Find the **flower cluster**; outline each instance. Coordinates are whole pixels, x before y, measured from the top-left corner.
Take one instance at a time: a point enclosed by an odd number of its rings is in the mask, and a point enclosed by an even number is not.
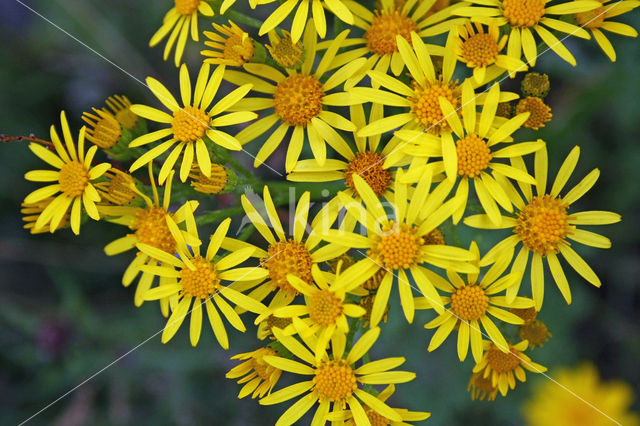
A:
[[[30,150],[54,169],[29,171],[26,180],[50,183],[24,198],[25,226],[35,232],[56,232],[68,225],[77,234],[84,216],[121,226],[123,236],[105,246],[106,255],[133,254],[121,281],[126,287],[137,279],[134,304],[157,303],[167,320],[161,342],[179,338],[179,329],[188,327],[190,343],[195,347],[203,334],[203,313],[222,349],[230,348],[229,326],[244,333],[248,327],[241,317],[250,314],[261,346],[232,358],[243,361],[226,375],[243,385],[238,397],[250,396],[269,406],[296,399],[282,415],[277,424],[293,424],[310,411],[311,424],[399,424],[427,419],[429,413],[397,408],[387,401],[399,384],[414,380],[415,373],[396,369],[406,361],[402,356],[371,360],[369,352],[383,332],[387,317],[401,314],[409,325],[425,310],[430,340],[424,351],[435,351],[454,333],[461,362],[470,354],[475,362],[468,388],[474,398],[496,399],[526,380],[525,370],[535,374],[547,371],[527,354],[552,336],[538,317],[544,302],[546,267],[564,300],[572,302],[567,266],[598,288],[602,282],[580,253],[579,244],[600,248],[610,248],[609,238],[583,228],[617,223],[621,216],[608,211],[580,211],[574,204],[594,186],[600,173],[596,168],[575,184],[567,185],[578,165],[580,147],[573,147],[555,175],[548,170],[547,141],[527,136],[551,121],[551,109],[543,100],[550,90],[549,76],[527,71],[544,58],[545,45],[575,67],[576,60],[563,43],[568,36],[595,40],[613,62],[616,52],[601,30],[636,37],[633,28],[608,19],[638,7],[638,1],[474,0],[451,3],[447,0],[380,0],[369,6],[350,0],[285,0],[274,9],[273,0],[250,0],[250,7],[273,11],[262,24],[243,14],[241,5],[225,0],[219,9],[205,0],[177,0],[150,41],[152,47],[166,38],[165,61],[173,48],[179,96],[151,76],[145,81],[155,100],[133,104],[123,95],[107,99],[106,106],[84,114],[76,145],[65,115],[61,115],[63,139],[52,125],[50,143],[31,142]],[[197,42],[202,34],[207,39],[199,66],[182,62],[189,38]],[[484,237],[461,243],[458,228],[465,227],[501,240],[492,247],[483,247]],[[522,79],[522,95],[501,88],[506,78]],[[287,182],[263,180],[264,168],[287,178]],[[282,374],[294,375],[296,383],[277,390]],[[198,19],[208,18],[214,30],[200,33]],[[212,21],[231,10],[236,21]],[[257,170],[248,170],[241,160],[249,159]],[[93,161],[99,149],[107,162]],[[85,154],[85,138],[94,144]]]

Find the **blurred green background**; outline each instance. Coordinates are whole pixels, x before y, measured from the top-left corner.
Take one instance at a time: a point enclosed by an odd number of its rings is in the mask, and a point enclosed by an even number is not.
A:
[[[33,419],[31,424],[220,424],[225,425],[272,424],[289,404],[263,408],[256,401],[235,399],[240,387],[223,376],[234,365],[229,356],[257,348],[253,327],[244,335],[231,331],[231,351],[223,351],[207,331],[196,349],[190,346],[185,326],[171,342],[163,346],[156,334],[165,324],[155,303],[133,307],[133,290],[120,286],[121,273],[132,257],[128,254],[108,258],[101,249],[106,243],[122,235],[123,228],[103,223],[86,223],[79,238],[67,230],[51,235],[32,236],[23,230],[18,208],[25,195],[37,186],[22,179],[25,172],[43,166],[28,150],[26,143],[0,144],[0,284],[0,424],[14,424],[26,419],[102,369],[107,368]],[[597,166],[602,172],[596,187],[574,207],[579,210],[600,209],[622,213],[623,223],[596,229],[613,240],[612,250],[578,249],[602,279],[602,289],[595,289],[566,268],[574,297],[573,306],[567,307],[549,277],[542,316],[554,338],[531,356],[548,367],[553,378],[555,368],[592,359],[606,378],[621,378],[640,388],[640,286],[639,236],[637,218],[640,208],[640,100],[640,43],[636,40],[612,35],[611,39],[619,56],[612,65],[593,41],[572,40],[567,43],[579,62],[575,69],[550,52],[541,57],[538,70],[550,73],[552,90],[547,102],[553,107],[553,122],[536,134],[548,142],[551,177],[574,145],[583,147],[573,183]],[[151,75],[176,88],[177,72],[171,63],[161,62],[162,46],[149,50],[147,43],[173,2],[37,0],[23,2],[109,60],[107,61],[16,1],[0,2],[2,48],[0,52],[0,134],[48,136],[48,126],[59,123],[59,110],[66,109],[73,129],[81,127],[80,115],[114,93],[126,94],[133,102],[156,102],[139,81]],[[419,312],[412,326],[406,325],[394,298],[391,317],[371,357],[407,356],[406,369],[417,372],[417,380],[399,387],[391,401],[394,406],[433,412],[428,425],[521,425],[520,404],[532,393],[531,383],[546,379],[529,374],[527,384],[492,403],[471,400],[466,388],[472,361],[459,364],[452,339],[432,354],[425,351],[431,334],[421,327],[433,314]],[[199,48],[191,43],[185,58],[191,65],[200,63]],[[619,19],[640,28],[638,12]],[[521,138],[536,137],[533,132]]]

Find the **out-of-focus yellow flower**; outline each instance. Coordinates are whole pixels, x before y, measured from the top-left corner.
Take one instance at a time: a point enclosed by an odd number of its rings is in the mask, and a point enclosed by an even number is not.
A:
[[[547,106],[541,98],[535,97],[526,97],[518,102],[516,106],[516,114],[529,113],[528,119],[524,122],[523,127],[530,128],[536,130],[546,126],[544,125],[552,119],[551,107]]]
[[[130,171],[134,171],[157,158],[172,147],[174,147],[160,169],[158,180],[162,184],[175,165],[181,153],[183,153],[180,171],[180,181],[186,181],[195,158],[201,171],[208,177],[211,172],[211,159],[204,137],[225,148],[232,150],[242,150],[241,145],[236,138],[218,128],[247,122],[257,118],[257,113],[246,111],[238,111],[220,115],[227,112],[251,90],[252,84],[246,84],[234,90],[214,104],[207,112],[219,88],[225,69],[225,65],[219,65],[210,76],[210,65],[205,63],[200,69],[193,92],[188,70],[184,63],[180,69],[180,87],[182,107],[164,85],[151,77],[146,78],[147,85],[160,102],[171,111],[172,115],[149,106],[138,104],[131,106],[131,110],[139,116],[171,126],[141,136],[130,142],[129,147],[139,147],[165,138],[171,137],[143,154],[131,165]]]
[[[607,426],[615,423],[627,426],[640,426],[640,416],[636,413],[630,411],[635,393],[630,385],[620,380],[604,381],[600,380],[598,371],[593,364],[586,363],[577,367],[561,369],[554,375],[554,382],[548,381],[540,381],[531,399],[524,404],[523,413],[528,426],[547,426],[551,424],[556,424],[566,426]]]
[[[48,199],[52,201],[41,211],[33,227],[34,232],[38,232],[48,225],[51,232],[55,232],[71,208],[71,213],[69,219],[72,231],[76,234],[80,233],[81,213],[83,209],[93,220],[99,220],[100,216],[95,203],[101,199],[92,182],[103,175],[112,166],[108,163],[101,163],[92,167],[93,160],[98,147],[93,145],[85,154],[84,146],[86,127],[80,129],[77,148],[72,137],[64,110],[60,116],[65,146],[63,146],[60,138],[54,126],[50,127],[50,137],[55,149],[55,153],[38,143],[31,143],[28,148],[42,160],[58,170],[35,170],[25,173],[25,179],[36,182],[55,182],[31,192],[24,200],[24,204],[33,205]]]
[[[547,74],[542,74],[535,72],[528,72],[524,77],[521,84],[521,88],[523,95],[528,97],[530,96],[534,97],[543,98],[549,93],[550,89],[550,83],[549,78]]]
[[[164,50],[163,57],[166,61],[173,46],[176,45],[174,61],[176,67],[180,66],[187,39],[190,33],[193,41],[199,41],[198,20],[198,13],[210,17],[214,15],[214,11],[206,0],[175,0],[175,6],[167,12],[163,20],[163,24],[150,40],[149,45],[152,48],[170,34]]]
[[[533,349],[536,347],[542,347],[549,339],[552,336],[547,327],[545,323],[537,319],[527,324],[521,325],[519,329],[519,335],[522,340],[527,340],[529,344],[529,348]]]
[[[524,196],[524,200],[510,182],[506,182],[507,192],[517,210],[516,217],[503,216],[501,226],[494,225],[486,215],[476,215],[465,218],[464,223],[472,227],[488,229],[512,229],[513,234],[495,245],[480,261],[481,266],[493,263],[497,259],[503,257],[513,258],[516,245],[523,244],[515,259],[512,270],[525,271],[532,252],[531,271],[532,295],[535,302],[536,311],[541,309],[544,295],[544,275],[543,262],[546,260],[554,280],[567,303],[571,303],[571,294],[568,281],[558,258],[558,254],[562,255],[569,265],[585,279],[592,284],[598,287],[602,284],[594,271],[574,250],[568,240],[598,248],[608,248],[612,245],[609,239],[601,235],[577,227],[581,225],[600,225],[616,223],[621,220],[620,215],[606,211],[590,211],[569,213],[570,206],[584,195],[595,183],[599,176],[599,170],[595,169],[564,195],[560,195],[576,166],[581,150],[576,146],[568,155],[557,174],[550,191],[547,191],[548,160],[546,146],[535,153],[535,162],[536,196],[532,191],[532,184],[517,181]],[[524,162],[519,156],[511,159],[512,165],[524,172],[528,171]],[[507,297],[510,301],[517,295],[521,281],[507,290]]]

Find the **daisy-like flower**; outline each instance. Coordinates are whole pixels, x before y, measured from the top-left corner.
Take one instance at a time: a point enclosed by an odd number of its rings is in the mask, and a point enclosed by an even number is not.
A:
[[[549,122],[552,118],[551,108],[547,105],[544,102],[541,98],[535,97],[527,97],[520,100],[516,106],[515,110],[516,114],[530,113],[528,119],[524,122],[523,127],[530,128],[537,131],[540,127],[545,127],[545,123]]]
[[[456,32],[455,45],[457,60],[464,63],[473,70],[473,76],[476,83],[481,84],[485,79],[486,72],[488,67],[496,67],[503,71],[508,71],[512,77],[518,72],[526,71],[529,68],[518,58],[514,58],[500,53],[507,44],[508,36],[506,34],[501,37],[499,28],[495,25],[488,25],[486,32],[482,24],[478,23],[473,23],[468,19],[464,25],[460,25],[455,28]]]
[[[64,110],[60,116],[63,136],[65,145],[63,146],[60,138],[54,126],[50,127],[50,137],[55,149],[55,153],[38,143],[31,143],[28,148],[39,158],[58,170],[35,170],[25,173],[25,179],[35,182],[55,182],[31,192],[24,200],[24,204],[33,205],[47,199],[52,201],[41,211],[33,227],[35,232],[39,231],[48,225],[50,231],[54,233],[71,207],[71,212],[69,220],[72,230],[76,235],[80,233],[81,215],[83,208],[89,217],[95,220],[99,220],[100,216],[95,203],[101,199],[92,182],[103,175],[112,166],[108,163],[101,163],[92,167],[92,163],[98,147],[93,145],[86,153],[84,147],[86,127],[80,129],[77,148],[72,137]]]
[[[309,235],[305,237],[310,203],[310,192],[303,193],[296,206],[292,233],[285,232],[272,199],[269,189],[265,185],[263,195],[264,210],[259,206],[261,211],[266,211],[266,220],[246,195],[242,195],[241,202],[248,218],[269,245],[266,251],[256,248],[255,255],[261,258],[261,267],[269,279],[251,292],[250,296],[257,300],[261,301],[275,290],[276,294],[270,303],[270,307],[277,307],[289,304],[298,293],[297,289],[289,283],[287,276],[291,274],[308,284],[313,283],[312,269],[313,265],[335,258],[346,252],[346,248],[333,244],[319,246],[321,239],[317,230],[319,218],[311,224],[312,230]]]
[[[229,173],[232,172],[220,164],[212,163],[211,166],[211,175],[208,177],[203,174],[199,167],[193,165],[189,178],[191,179],[190,184],[196,191],[206,194],[219,194],[227,187],[230,177]]]
[[[511,135],[521,127],[529,117],[528,113],[520,114],[506,121],[495,118],[500,97],[499,84],[494,84],[488,93],[479,120],[476,113],[476,97],[468,79],[462,86],[462,121],[450,101],[440,98],[440,106],[445,115],[445,121],[453,132],[443,132],[440,137],[417,131],[398,131],[397,136],[408,143],[403,148],[405,153],[414,157],[413,166],[408,175],[419,176],[431,167],[439,173],[443,168],[448,177],[459,177],[459,182],[455,197],[459,202],[459,208],[454,215],[454,223],[458,223],[466,208],[470,183],[473,182],[476,194],[484,210],[492,222],[498,226],[502,221],[498,205],[512,213],[513,208],[503,184],[510,178],[530,184],[536,183],[533,177],[510,165],[502,163],[495,160],[517,157],[534,152],[544,147],[545,143],[540,140],[533,142],[511,143]],[[416,162],[416,158],[428,158],[439,157],[443,160],[429,163],[424,161]]]
[[[229,348],[228,336],[219,312],[221,312],[230,324],[239,331],[246,331],[244,324],[237,313],[225,299],[227,299],[240,308],[260,314],[267,309],[263,304],[233,288],[233,284],[247,281],[265,279],[266,272],[259,267],[236,267],[253,255],[254,248],[246,247],[232,252],[221,258],[217,256],[232,220],[228,217],[218,227],[211,237],[206,253],[202,257],[199,245],[188,244],[182,232],[169,221],[167,223],[176,243],[175,251],[177,256],[148,244],[137,243],[136,248],[168,266],[140,266],[140,270],[162,277],[173,279],[173,283],[154,287],[143,294],[144,300],[155,300],[169,297],[172,312],[163,331],[162,342],[167,343],[177,332],[187,315],[191,314],[190,327],[190,340],[192,345],[196,347],[201,334],[203,310],[204,305],[210,324],[219,343],[225,349]],[[197,237],[197,230],[192,210],[185,210],[187,231],[192,236]],[[224,281],[232,282],[223,286]]]
[[[525,369],[534,373],[543,373],[547,371],[547,368],[532,361],[530,357],[524,354],[528,346],[528,341],[522,341],[515,345],[509,345],[509,351],[505,353],[490,341],[484,340],[483,342],[484,354],[481,361],[473,368],[473,373],[481,374],[484,379],[491,379],[491,385],[499,390],[502,396],[506,396],[509,389],[514,390],[516,385],[516,378],[521,382],[525,382],[526,378]]]
[[[532,294],[537,312],[541,309],[544,295],[544,271],[543,264],[545,260],[558,287],[567,302],[571,304],[571,294],[568,282],[557,254],[561,254],[570,266],[588,282],[598,287],[602,284],[594,271],[576,252],[568,240],[599,248],[608,248],[612,245],[609,239],[601,235],[577,228],[582,225],[601,225],[617,223],[621,220],[620,214],[604,211],[589,211],[570,213],[571,205],[583,196],[595,183],[599,176],[599,170],[595,169],[564,195],[560,195],[577,164],[580,150],[576,145],[562,164],[549,192],[547,189],[547,180],[548,168],[546,146],[535,153],[535,165],[536,193],[534,197],[531,184],[518,181],[519,186],[524,196],[524,200],[508,181],[504,185],[511,200],[517,209],[515,217],[502,217],[501,226],[494,225],[486,215],[476,215],[465,218],[464,223],[475,228],[496,229],[512,229],[513,234],[495,245],[481,260],[480,266],[492,263],[498,258],[513,257],[515,247],[522,242],[522,246],[514,261],[513,270],[525,271],[531,256],[531,274]],[[526,166],[520,157],[514,157],[511,161],[514,166],[526,173]],[[518,292],[520,286],[519,282],[507,290],[507,298],[512,300]]]
[[[264,360],[269,364],[284,371],[308,377],[308,379],[274,392],[260,400],[260,404],[267,405],[277,404],[304,394],[301,398],[282,414],[276,423],[277,426],[290,425],[294,423],[318,403],[312,424],[324,424],[328,419],[329,411],[343,410],[348,406],[357,425],[370,424],[363,405],[370,407],[376,412],[392,421],[402,422],[401,414],[376,397],[362,389],[362,385],[394,384],[407,382],[415,379],[415,373],[403,371],[389,371],[404,363],[404,357],[388,358],[372,362],[367,362],[355,369],[353,365],[366,354],[376,341],[380,333],[380,328],[373,328],[362,335],[345,356],[345,347],[346,339],[341,335],[332,341],[332,357],[329,356],[323,347],[321,354],[314,354],[308,348],[316,347],[312,339],[306,339],[306,347],[294,338],[277,329],[273,329],[278,341],[303,362],[275,356],[265,356]]]
[[[173,173],[172,171],[164,187],[163,201],[161,205],[151,166],[149,166],[149,177],[153,194],[153,200],[140,191],[133,183],[129,184],[127,189],[142,198],[145,203],[145,207],[131,206],[98,206],[100,212],[103,216],[111,217],[108,221],[129,227],[132,233],[117,239],[106,245],[104,250],[107,255],[111,256],[135,249],[137,244],[142,243],[171,254],[176,254],[176,242],[170,230],[169,223],[176,228],[187,219],[186,211],[193,211],[198,205],[197,201],[187,202],[174,212],[169,211]],[[130,286],[140,272],[140,266],[146,265],[153,266],[170,266],[170,264],[164,264],[153,257],[138,251],[135,257],[125,271],[122,278],[122,284],[126,287]],[[144,302],[143,294],[152,287],[154,274],[142,271],[134,295],[134,303],[138,308]],[[162,298],[160,302],[162,311],[165,316],[169,313],[169,298]],[[195,237],[185,233],[185,237],[192,245],[200,245],[200,241]],[[161,284],[169,283],[169,279],[161,278]]]
[[[542,347],[549,339],[552,336],[547,327],[545,323],[541,321],[536,319],[528,324],[519,326],[519,335],[522,340],[527,340],[529,345],[530,350],[536,347]]]
[[[437,349],[446,339],[454,328],[458,328],[457,350],[460,361],[465,361],[470,345],[475,362],[481,362],[483,353],[482,334],[480,323],[495,346],[505,352],[509,351],[507,342],[502,334],[491,318],[492,316],[506,323],[515,324],[524,324],[523,319],[503,308],[528,308],[533,306],[533,300],[519,297],[512,302],[507,302],[506,297],[496,295],[515,283],[523,273],[516,271],[503,275],[510,262],[498,260],[484,275],[478,283],[479,274],[467,274],[466,282],[455,271],[447,271],[448,281],[429,271],[429,276],[432,282],[437,282],[436,286],[452,296],[444,299],[445,303],[450,303],[448,310],[424,326],[429,329],[437,328],[428,347],[429,352]],[[469,250],[475,255],[475,265],[480,259],[477,244],[473,241]]]
[[[107,180],[95,184],[96,189],[100,195],[103,202],[110,204],[122,206],[129,204],[134,200],[137,194],[132,188],[136,186],[136,183],[133,177],[127,173],[115,168],[111,168],[106,172],[104,176]]]
[[[254,54],[254,43],[249,34],[244,31],[229,19],[229,25],[228,26],[211,23],[215,31],[204,31],[203,33],[209,40],[205,41],[205,45],[212,49],[201,50],[201,54],[206,57],[203,62],[213,64],[219,64],[237,67],[241,66],[250,60]]]
[[[184,63],[180,69],[180,87],[182,108],[162,83],[150,77],[146,78],[147,85],[160,102],[171,111],[172,115],[149,106],[137,104],[131,106],[131,110],[138,115],[156,122],[170,124],[169,127],[140,136],[130,143],[128,147],[137,147],[170,137],[170,138],[141,155],[130,167],[130,171],[134,171],[157,158],[172,147],[174,148],[166,159],[159,173],[159,183],[163,183],[183,152],[180,170],[180,181],[186,181],[195,158],[199,168],[208,177],[211,172],[211,158],[204,137],[225,148],[232,150],[241,150],[240,142],[234,137],[217,128],[248,122],[258,117],[255,113],[247,111],[238,111],[224,114],[249,92],[252,86],[251,84],[242,85],[218,101],[208,110],[220,86],[225,69],[224,65],[218,66],[210,76],[210,65],[205,63],[200,69],[193,92],[188,70]]]
[[[462,4],[458,4],[440,9],[437,0],[399,2],[392,0],[381,0],[378,7],[372,11],[356,1],[348,0],[344,2],[354,14],[355,18],[354,25],[365,31],[364,36],[360,38],[351,38],[345,41],[344,46],[355,48],[339,55],[333,65],[340,66],[360,57],[367,57],[365,65],[347,82],[347,88],[352,87],[363,79],[368,71],[374,69],[384,74],[390,70],[395,76],[399,76],[405,68],[405,63],[399,52],[396,39],[400,37],[411,43],[411,32],[416,32],[421,38],[435,36],[446,32],[456,25],[465,22],[463,18],[450,19],[453,10]],[[442,46],[428,45],[429,54],[443,55],[443,50]],[[327,42],[319,44],[320,48],[326,47]]]
[[[117,95],[110,96],[105,102],[110,111],[124,128],[130,131],[135,128],[139,121],[139,117],[130,110],[131,104],[130,100],[125,96],[115,94]]]
[[[253,84],[255,92],[264,93],[268,97],[251,97],[240,101],[236,107],[245,110],[259,110],[274,109],[272,113],[251,124],[236,135],[237,139],[244,144],[266,133],[270,135],[256,155],[254,164],[255,168],[264,163],[285,138],[289,128],[294,128],[288,146],[285,165],[287,173],[293,169],[302,151],[304,140],[308,139],[315,159],[322,165],[326,162],[326,143],[344,156],[348,156],[351,148],[335,129],[354,131],[356,126],[344,117],[325,108],[331,106],[347,106],[353,102],[348,94],[344,92],[329,93],[353,74],[365,59],[354,61],[333,72],[324,82],[321,81],[326,74],[338,50],[349,31],[345,30],[335,39],[312,71],[316,54],[316,36],[314,28],[309,28],[305,34],[304,43],[305,60],[300,70],[287,69],[287,76],[271,66],[254,63],[245,64],[243,68],[251,74],[229,70],[225,74],[225,79],[235,84]],[[278,123],[278,127],[273,131],[269,130]],[[275,85],[265,80],[274,81]]]
[[[316,264],[312,268],[312,274],[314,285],[310,285],[292,274],[287,277],[289,284],[305,297],[305,302],[302,306],[294,304],[273,309],[273,315],[277,317],[292,318],[292,328],[300,335],[315,334],[318,338],[316,347],[312,348],[318,355],[326,347],[335,333],[342,333],[346,335],[349,331],[348,317],[358,318],[365,314],[365,309],[355,304],[345,303],[345,295],[353,290],[361,284],[363,280],[357,275],[351,274],[348,269],[330,278],[326,275],[331,275],[320,270]]]
[[[261,398],[270,392],[277,383],[283,371],[267,363],[264,359],[265,356],[278,356],[278,352],[271,347],[267,346],[250,352],[235,355],[230,359],[245,361],[230,370],[225,377],[231,379],[239,379],[238,384],[244,384],[237,397],[241,399],[250,394],[252,398]]]
[[[261,36],[276,28],[294,9],[296,9],[291,28],[291,37],[294,43],[301,39],[306,27],[313,26],[318,35],[323,39],[326,35],[326,19],[324,11],[324,6],[334,14],[337,18],[350,25],[354,25],[354,18],[352,12],[346,6],[344,0],[286,0],[264,21],[259,31],[259,35]],[[310,6],[313,18],[307,22]]]
[[[564,368],[554,371],[554,382],[548,381],[540,381],[532,396],[524,405],[523,414],[529,426],[546,426],[550,424],[602,426],[607,426],[615,423],[627,426],[640,426],[640,415],[633,410],[634,395],[638,392],[630,384],[618,379],[609,381],[602,380],[595,365],[589,363],[585,363],[576,367],[570,368]],[[575,398],[575,394],[580,395],[581,399]],[[589,404],[584,403],[589,400]]]
[[[175,0],[175,6],[167,12],[163,20],[163,24],[159,29],[152,37],[149,43],[149,47],[154,47],[168,35],[169,37],[165,46],[163,58],[166,62],[174,45],[176,45],[174,61],[176,67],[180,66],[183,53],[190,33],[193,41],[199,41],[198,20],[198,13],[210,17],[214,15],[214,11],[206,0]]]
[[[323,238],[333,243],[346,245],[367,256],[349,269],[366,280],[381,269],[385,270],[373,305],[370,323],[373,328],[379,323],[388,304],[389,296],[393,283],[397,277],[401,304],[407,321],[412,323],[415,311],[415,303],[411,288],[413,282],[432,307],[440,313],[444,312],[443,302],[426,272],[425,264],[476,274],[478,267],[468,262],[473,260],[473,255],[466,249],[439,244],[434,244],[427,238],[429,234],[453,214],[457,207],[458,200],[442,201],[447,194],[440,197],[429,193],[432,177],[426,173],[414,190],[410,202],[407,198],[409,188],[398,179],[395,183],[392,197],[385,199],[385,204],[390,204],[394,211],[391,220],[381,201],[361,177],[357,175],[353,176],[355,186],[366,207],[359,201],[339,193],[349,213],[367,229],[367,236],[343,230],[326,230]],[[407,273],[413,278],[410,282]]]
[[[82,120],[89,126],[86,133],[86,138],[94,144],[103,149],[108,149],[113,147],[120,139],[122,135],[122,130],[121,125],[114,115],[104,109],[93,108],[94,114],[85,111],[82,116]]]
[[[631,11],[640,5],[640,1],[634,0],[625,0],[612,2],[611,0],[601,0],[601,5],[597,8],[590,11],[574,14],[575,18],[578,24],[591,31],[594,38],[600,47],[613,63],[616,61],[616,53],[611,43],[602,30],[629,37],[637,37],[638,33],[634,28],[626,24],[609,20],[609,18],[615,17]]]
[[[398,138],[393,138],[380,149],[381,134],[368,137],[359,137],[354,130],[355,150],[351,147],[344,159],[328,159],[322,167],[315,159],[300,160],[286,179],[291,181],[304,182],[320,182],[343,181],[347,188],[344,192],[350,196],[358,196],[353,181],[353,174],[360,175],[372,189],[377,196],[388,195],[395,178],[395,172],[385,167],[385,157],[393,152],[399,142]],[[367,123],[362,105],[352,105],[350,118],[352,123],[358,128],[364,127]],[[340,197],[333,197],[321,211],[331,212],[340,209]],[[382,105],[374,104],[371,108],[369,121],[374,121],[382,117]]]
[[[293,42],[290,33],[282,29],[282,37],[275,31],[270,31],[268,34],[270,44],[265,46],[275,61],[281,66],[285,68],[296,68],[303,63],[304,55],[304,49],[301,41]]]
[[[409,421],[413,422],[426,420],[432,414],[425,412],[416,412],[401,408],[391,408],[401,417],[401,421],[392,421],[379,413],[374,409],[366,405],[362,406],[369,421],[372,426],[387,425],[395,426],[406,425]],[[346,421],[345,426],[353,426],[357,424],[354,419],[354,414],[349,410],[335,411],[327,416],[328,420],[333,421]],[[380,401],[386,403],[387,399],[392,396],[395,391],[395,385],[390,384],[375,397]]]
[[[453,14],[469,17],[473,21],[501,27],[508,25],[511,27],[507,49],[507,55],[519,60],[523,52],[529,66],[535,66],[538,53],[537,46],[532,29],[536,32],[546,45],[563,59],[572,65],[576,66],[576,60],[566,47],[547,28],[585,39],[590,39],[589,33],[582,28],[568,22],[550,17],[556,15],[563,15],[590,11],[602,5],[599,1],[591,0],[576,0],[547,6],[548,0],[469,0],[474,5],[457,8]]]
[[[40,201],[30,204],[23,202],[21,205],[21,214],[25,215],[22,218],[24,223],[23,228],[28,229],[31,234],[38,234],[50,231],[52,233],[61,229],[67,226],[69,222],[70,213],[67,211],[63,216],[56,228],[53,231],[44,227],[40,228],[35,228],[35,224],[43,211],[55,198],[53,197],[49,197]]]
[[[477,373],[472,373],[467,389],[469,393],[470,392],[472,400],[476,400],[477,399],[482,400],[486,399],[489,401],[495,400],[498,393],[498,388],[492,384],[492,380],[491,377],[484,377],[482,371]]]

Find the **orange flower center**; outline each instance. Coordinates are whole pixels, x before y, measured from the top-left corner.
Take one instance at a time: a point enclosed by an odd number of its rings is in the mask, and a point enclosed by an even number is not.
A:
[[[537,130],[541,127],[544,127],[546,122],[550,121],[552,117],[551,108],[545,104],[542,99],[535,97],[527,97],[519,101],[516,107],[516,113],[518,114],[526,112],[530,112],[530,116],[522,126],[536,130]]]
[[[519,317],[523,320],[525,325],[535,320],[537,316],[537,312],[533,306],[529,308],[510,308],[509,311]]]
[[[161,207],[149,207],[148,208],[137,211],[134,220],[130,226],[135,232],[136,237],[139,242],[150,245],[163,251],[170,254],[175,253],[176,242],[169,229],[165,218],[169,213]]]
[[[443,233],[439,230],[438,229],[434,229],[428,234],[424,237],[424,245],[444,245],[445,243],[444,237]]]
[[[418,227],[406,225],[407,224],[395,225],[392,220],[388,225],[383,226],[382,230],[384,234],[376,236],[376,242],[371,250],[369,250],[369,256],[379,262],[387,269],[395,270],[400,269],[408,269],[413,265],[419,263],[421,259],[421,254],[420,250],[424,243],[424,239],[418,235]]]
[[[119,140],[121,136],[121,126],[117,119],[112,115],[107,113],[101,114],[100,119],[92,130],[90,139],[93,143],[101,148],[106,149],[113,147]]]
[[[469,67],[485,67],[495,62],[497,58],[500,49],[496,39],[491,35],[487,33],[476,33],[463,42],[461,55],[464,62],[466,62]]]
[[[209,127],[210,118],[205,112],[204,110],[191,106],[186,106],[186,107],[176,110],[173,114],[172,126],[175,139],[182,142],[194,142],[204,136],[206,131]]]
[[[293,43],[290,34],[283,30],[283,37],[279,38],[271,45],[267,45],[267,48],[275,61],[280,65],[286,68],[293,68],[302,61],[304,49],[301,42]]]
[[[402,14],[397,10],[390,12],[375,10],[371,24],[365,35],[367,46],[371,51],[380,55],[388,55],[398,51],[396,37],[399,35],[411,42],[411,31],[419,32],[419,29],[416,23],[409,17]]]
[[[488,166],[492,158],[491,152],[485,141],[476,135],[472,134],[465,137],[457,141],[456,146],[456,150],[458,162],[458,175],[473,178],[480,175]]]
[[[182,15],[190,15],[194,13],[197,9],[200,3],[200,0],[175,0],[175,6],[178,12]]]
[[[549,194],[542,197],[538,196],[534,197],[532,201],[519,212],[514,232],[518,235],[525,247],[542,255],[550,251],[558,253],[558,245],[562,242],[573,227],[568,222],[569,218],[566,211],[569,205],[563,203],[561,198],[555,198]]]
[[[268,257],[262,260],[263,266],[267,268],[271,280],[274,287],[293,295],[297,294],[297,290],[289,284],[286,277],[291,274],[308,283],[312,282],[311,268],[312,264],[311,256],[307,248],[301,243],[296,242],[292,240],[278,242],[268,247]]]
[[[385,417],[375,411],[376,410],[369,409],[366,412],[367,417],[372,426],[386,426],[390,425],[390,421]]]
[[[451,295],[451,308],[456,316],[466,321],[478,320],[485,315],[489,302],[489,298],[484,291],[479,285],[467,285],[456,290],[456,292]]]
[[[313,380],[321,401],[328,400],[332,402],[337,402],[344,403],[352,394],[357,388],[357,381],[355,373],[348,363],[344,359],[323,362],[316,368]]]
[[[69,197],[73,198],[81,196],[83,194],[86,187],[89,183],[89,173],[83,164],[77,161],[71,161],[64,164],[59,172],[58,181],[62,192]]]
[[[541,320],[535,320],[530,323],[521,326],[519,331],[519,335],[522,340],[527,340],[531,349],[537,346],[542,347],[544,343],[548,341],[551,334],[549,333],[548,328]]]
[[[538,23],[543,16],[545,11],[545,0],[503,0],[502,5],[503,15],[512,26],[517,27],[532,27]]]
[[[185,266],[180,272],[181,278],[180,283],[183,287],[183,295],[187,297],[193,297],[199,299],[204,299],[208,298],[216,292],[220,287],[220,280],[217,275],[215,265],[200,256],[190,259],[196,269],[192,270]]]
[[[317,291],[310,297],[309,305],[310,317],[312,321],[321,326],[328,326],[336,323],[337,319],[342,315],[343,309],[343,301],[331,291],[327,289]]]
[[[265,347],[257,350],[251,358],[250,360],[250,364],[252,368],[260,379],[264,381],[270,380],[271,376],[277,369],[264,361],[264,356],[278,356],[277,352],[271,348]]]
[[[309,76],[300,74],[296,74],[287,78],[278,84],[274,95],[275,111],[278,116],[285,122],[293,126],[305,126],[315,117],[319,115],[322,109],[322,99],[324,95],[323,85],[313,76]]]
[[[440,97],[446,98],[460,115],[459,110],[461,99],[461,90],[458,85],[458,81],[445,83],[441,76],[437,81],[432,84],[427,81],[425,87],[420,86],[417,82],[413,81],[414,91],[414,96],[407,98],[410,102],[411,110],[415,115],[417,122],[422,125],[427,132],[434,134],[440,134],[441,131],[449,128],[448,124],[444,118],[439,102]]]
[[[128,174],[117,169],[112,168],[104,174],[110,180],[107,182],[98,183],[96,187],[103,197],[114,204],[121,205],[125,205],[132,201],[136,197],[136,193],[131,189],[131,185],[136,185],[131,175]]]
[[[366,152],[364,153],[358,153],[349,163],[345,173],[345,181],[347,186],[357,193],[353,180],[354,173],[363,178],[377,196],[381,195],[391,186],[391,174],[388,169],[383,168],[384,157],[381,153],[373,152]]]
[[[488,365],[494,370],[499,373],[504,373],[512,371],[518,367],[520,363],[520,353],[511,347],[510,352],[505,353],[495,347],[491,347],[486,354]]]
[[[252,58],[254,54],[254,47],[253,40],[249,37],[247,33],[242,32],[235,32],[226,39],[224,46],[223,57],[226,59],[234,62],[235,66],[241,66]]]

